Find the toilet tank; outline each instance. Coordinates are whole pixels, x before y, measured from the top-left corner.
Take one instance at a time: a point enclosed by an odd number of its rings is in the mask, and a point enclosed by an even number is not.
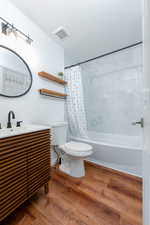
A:
[[[55,145],[61,145],[66,143],[67,139],[67,123],[65,122],[58,122],[52,125],[52,144]]]

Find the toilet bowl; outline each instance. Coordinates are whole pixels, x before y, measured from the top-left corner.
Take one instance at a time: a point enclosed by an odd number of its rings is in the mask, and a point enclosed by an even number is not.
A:
[[[89,145],[84,143],[75,142],[71,141],[71,142],[66,143],[63,145],[59,146],[60,148],[65,154],[63,154],[62,160],[61,164],[60,169],[61,170],[66,173],[70,175],[70,176],[77,177],[81,177],[85,176],[85,171],[84,162],[85,158],[89,156],[93,153],[92,146]]]
[[[81,177],[85,176],[85,170],[84,163],[84,159],[89,156],[93,153],[92,146],[91,146],[88,144],[77,142],[72,141],[68,142],[66,141],[67,139],[67,123],[65,122],[59,122],[61,123],[57,123],[52,126],[52,133],[53,139],[52,137],[52,142],[54,146],[59,146],[59,148],[62,154],[61,155],[61,161],[60,170],[61,170],[71,176],[76,177]]]

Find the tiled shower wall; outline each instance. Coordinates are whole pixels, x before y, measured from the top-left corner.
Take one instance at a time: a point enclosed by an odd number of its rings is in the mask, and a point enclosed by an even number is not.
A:
[[[84,93],[85,107],[88,130],[89,131],[104,133],[134,136],[140,135],[141,131],[140,126],[134,126],[130,124],[134,121],[138,121],[142,116],[142,92],[143,88],[142,69],[142,47],[140,44],[139,46],[133,47],[98,59],[82,65],[82,77]]]

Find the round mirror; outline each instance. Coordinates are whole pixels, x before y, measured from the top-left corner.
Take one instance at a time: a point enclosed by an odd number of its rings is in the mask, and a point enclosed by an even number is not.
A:
[[[32,74],[29,67],[22,57],[12,50],[4,46],[0,45],[0,96],[9,97],[19,97],[25,95],[30,89],[32,85]]]

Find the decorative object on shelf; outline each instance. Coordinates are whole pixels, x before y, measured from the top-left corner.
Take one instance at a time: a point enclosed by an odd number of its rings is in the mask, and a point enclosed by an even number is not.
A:
[[[30,35],[27,35],[23,32],[17,28],[12,24],[5,20],[4,18],[0,17],[1,22],[2,20],[1,27],[1,32],[6,35],[10,35],[12,32],[17,39],[18,35],[20,35],[25,38],[25,41],[29,44],[30,44],[34,41],[28,36]]]
[[[67,95],[68,94],[58,92],[51,90],[46,89],[42,88],[44,89],[39,89],[40,94],[43,95],[53,97],[55,98],[66,99]]]
[[[38,75],[47,79],[55,82],[60,84],[65,85],[67,84],[67,82],[53,75],[43,71],[39,72],[38,71]]]
[[[13,98],[16,97],[20,97],[28,93],[31,88],[32,84],[32,75],[31,71],[29,67],[22,57],[19,55],[14,51],[9,48],[2,45],[0,45],[0,56],[1,60],[0,67],[0,96],[9,97]]]
[[[58,76],[63,77],[64,75],[64,73],[63,72],[59,72],[58,75]]]

